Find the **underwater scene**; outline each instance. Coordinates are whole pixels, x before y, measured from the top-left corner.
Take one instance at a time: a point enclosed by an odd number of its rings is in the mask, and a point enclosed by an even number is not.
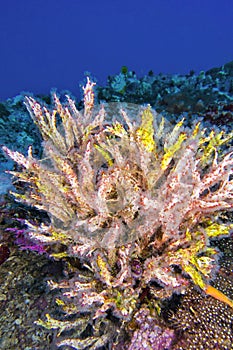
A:
[[[0,195],[1,201],[0,218],[1,222],[0,239],[0,349],[36,349],[163,350],[216,349],[233,350],[233,150],[233,61],[220,66],[196,74],[192,71],[186,74],[156,74],[151,71],[141,77],[124,65],[118,74],[108,77],[107,84],[102,86],[90,75],[85,76],[82,98],[76,99],[70,94],[53,91],[48,95],[21,94],[0,103],[1,172]]]

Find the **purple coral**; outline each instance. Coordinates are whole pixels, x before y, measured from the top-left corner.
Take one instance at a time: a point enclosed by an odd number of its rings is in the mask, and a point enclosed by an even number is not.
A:
[[[175,338],[175,334],[173,330],[160,326],[157,318],[150,315],[150,311],[144,308],[135,314],[135,319],[138,329],[134,331],[131,341],[129,345],[128,350],[144,350],[148,349],[155,350],[163,350],[167,349],[167,350],[171,349],[171,346]]]
[[[13,232],[15,236],[15,243],[23,250],[29,250],[34,251],[40,254],[45,254],[46,252],[44,245],[40,243],[36,243],[29,239],[28,235],[27,234],[27,230],[25,229],[21,229],[14,227],[16,228],[10,228],[6,229],[6,231]]]

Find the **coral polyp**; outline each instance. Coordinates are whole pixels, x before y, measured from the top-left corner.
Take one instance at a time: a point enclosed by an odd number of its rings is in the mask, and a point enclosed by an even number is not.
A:
[[[68,95],[66,103],[62,104],[56,94],[53,95],[54,110],[50,110],[31,97],[27,97],[25,103],[43,138],[44,155],[41,160],[34,158],[32,147],[28,151],[28,156],[3,148],[8,155],[21,166],[22,172],[10,172],[24,184],[25,193],[14,193],[16,199],[47,213],[51,221],[37,225],[26,220],[27,228],[24,234],[35,246],[39,243],[50,256],[56,259],[65,259],[71,268],[70,258],[79,259],[78,267],[72,267],[72,278],[56,283],[50,280],[51,289],[62,289],[62,295],[56,302],[63,310],[64,318],[58,320],[47,314],[47,320],[38,320],[39,324],[51,329],[57,329],[64,339],[58,341],[58,346],[71,346],[76,349],[95,349],[104,345],[114,346],[122,341],[123,333],[130,333],[133,319],[138,315],[159,312],[162,301],[176,292],[181,294],[191,284],[233,308],[233,301],[210,285],[218,266],[218,249],[209,243],[212,238],[229,235],[233,226],[223,218],[223,213],[233,208],[233,154],[227,146],[233,135],[213,130],[208,133],[198,122],[190,129],[182,119],[173,127],[149,106],[143,106],[110,104],[97,107],[94,103],[93,83],[88,79],[84,91],[84,109],[81,113]],[[165,336],[166,331],[158,327],[158,333]],[[69,329],[69,337],[64,336]]]

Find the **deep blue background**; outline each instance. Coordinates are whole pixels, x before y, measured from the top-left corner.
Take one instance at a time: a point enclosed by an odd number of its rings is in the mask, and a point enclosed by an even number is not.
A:
[[[133,0],[4,0],[0,0],[0,100],[13,96],[24,90],[36,93],[48,93],[52,87],[56,87],[60,90],[69,88],[75,95],[79,94],[79,82],[84,79],[83,71],[90,71],[98,80],[99,84],[106,82],[107,76],[119,72],[122,65],[126,65],[131,70],[135,70],[138,76],[145,74],[151,69],[156,73],[187,73],[192,69],[199,71],[222,65],[233,59],[233,0]]]

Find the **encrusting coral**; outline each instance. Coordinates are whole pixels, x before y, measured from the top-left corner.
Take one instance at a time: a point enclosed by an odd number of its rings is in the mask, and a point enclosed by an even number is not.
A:
[[[208,134],[198,122],[192,129],[184,126],[184,120],[180,121],[172,128],[148,106],[121,108],[119,115],[115,115],[116,106],[110,105],[97,108],[94,104],[94,84],[88,79],[84,91],[84,112],[78,111],[73,100],[68,95],[66,104],[61,103],[57,96],[53,95],[55,108],[52,112],[31,97],[27,97],[25,103],[44,140],[44,157],[40,160],[33,157],[32,147],[28,149],[28,157],[4,147],[4,151],[23,168],[20,172],[11,172],[24,185],[25,193],[14,193],[16,199],[48,213],[51,223],[43,222],[39,225],[25,220],[27,227],[24,234],[31,242],[53,258],[64,259],[75,258],[79,261],[78,266],[72,268],[72,277],[59,283],[49,282],[51,289],[62,289],[63,295],[56,303],[62,307],[65,317],[58,320],[47,314],[47,321],[39,320],[38,324],[50,329],[56,329],[63,339],[57,342],[58,346],[70,346],[76,349],[96,349],[107,344],[114,347],[137,315],[160,312],[161,301],[176,292],[180,293],[192,284],[229,306],[233,308],[233,301],[209,284],[218,268],[218,249],[210,244],[210,239],[229,235],[233,225],[222,219],[222,213],[233,208],[233,152],[226,151],[224,145],[232,139],[233,133],[228,134],[212,131]],[[158,328],[158,334],[163,334],[167,331]]]
[[[232,325],[233,323],[233,310],[228,308],[227,305],[213,298],[208,297],[204,297],[196,290],[191,286],[186,292],[176,312],[170,314],[170,321],[174,328],[180,332],[178,344],[173,345],[172,350],[208,349],[215,349],[228,350],[232,349],[233,339]],[[226,289],[224,287],[228,286],[228,294],[232,295],[233,287],[233,281],[232,277],[227,279],[219,275],[216,279],[214,285]],[[231,289],[231,293],[229,293],[229,289]]]

